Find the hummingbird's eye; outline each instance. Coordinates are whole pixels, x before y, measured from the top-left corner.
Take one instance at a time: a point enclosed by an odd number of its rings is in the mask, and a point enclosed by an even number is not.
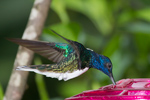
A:
[[[110,69],[112,66],[112,64],[111,63],[107,63],[106,66],[106,67]]]
[[[111,68],[111,65],[108,65],[108,68]]]

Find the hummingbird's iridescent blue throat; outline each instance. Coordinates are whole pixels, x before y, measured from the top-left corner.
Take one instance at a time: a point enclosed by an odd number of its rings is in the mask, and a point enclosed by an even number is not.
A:
[[[97,69],[101,71],[111,78],[111,80],[114,85],[116,84],[113,77],[112,70],[112,64],[109,58],[105,56],[95,53],[94,51],[84,47],[81,43],[67,39],[64,37],[53,31],[56,34],[68,42],[68,44],[66,43],[45,42],[39,41],[35,41],[12,38],[7,39],[13,42],[29,49],[40,55],[45,57],[51,61],[55,62],[55,64],[51,64],[35,65],[29,65],[19,66],[15,69],[17,70],[26,71],[32,71],[41,74],[45,75],[48,77],[57,78],[60,80],[65,80],[65,81],[76,77],[82,74],[88,70],[88,69],[93,68]]]

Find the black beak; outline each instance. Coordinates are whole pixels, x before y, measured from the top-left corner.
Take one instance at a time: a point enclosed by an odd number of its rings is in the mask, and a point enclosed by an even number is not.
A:
[[[113,84],[116,85],[116,83],[114,79],[112,72],[110,75],[110,78]]]

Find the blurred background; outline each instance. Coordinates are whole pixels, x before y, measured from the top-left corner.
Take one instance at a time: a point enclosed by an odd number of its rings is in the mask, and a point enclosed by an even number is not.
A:
[[[150,15],[150,0],[53,0],[52,2],[42,35],[41,34],[40,40],[44,41],[55,42],[66,42],[47,30],[52,29],[67,38],[82,43],[85,47],[93,49],[96,53],[102,54],[108,57],[112,60],[113,66],[113,70],[114,76],[116,81],[126,78],[149,78],[150,76]],[[34,1],[32,0],[1,0],[0,3],[0,68],[0,98],[2,98],[3,94],[6,90],[7,85],[10,77],[18,47],[19,46],[6,40],[5,41],[5,37],[21,38],[24,30],[26,26],[31,9]],[[51,100],[63,100],[63,99],[77,94],[82,92],[86,90],[97,89],[105,85],[112,84],[109,78],[101,72],[95,69],[91,69],[79,77],[78,77],[68,81],[58,81],[57,79],[49,78],[30,72],[28,79],[27,86],[25,93],[22,100],[47,100],[48,97]],[[52,63],[52,62],[40,56],[35,54],[32,64],[37,64],[44,63],[42,64]],[[43,93],[43,99],[41,99],[41,93]]]

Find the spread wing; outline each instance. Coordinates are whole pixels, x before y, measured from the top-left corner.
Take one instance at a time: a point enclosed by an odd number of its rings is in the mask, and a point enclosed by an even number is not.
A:
[[[72,53],[73,51],[76,56],[78,63],[78,69],[81,69],[80,51],[77,45],[77,44],[80,45],[81,45],[81,44],[74,41],[72,41],[68,39],[67,39],[55,32],[56,31],[50,30],[62,38],[66,40],[69,44],[61,43],[56,43],[52,42],[52,43],[37,41],[26,40],[20,39],[7,39],[15,43],[25,47],[45,57],[54,62],[58,62],[57,63],[64,59],[65,58],[71,53]]]
[[[42,56],[54,62],[58,62],[57,63],[64,59],[65,58],[72,52],[73,52],[73,48],[68,44],[64,43],[56,43],[52,42],[52,43],[37,41],[26,40],[13,38],[10,39],[11,38],[7,39],[13,42],[29,49]]]

